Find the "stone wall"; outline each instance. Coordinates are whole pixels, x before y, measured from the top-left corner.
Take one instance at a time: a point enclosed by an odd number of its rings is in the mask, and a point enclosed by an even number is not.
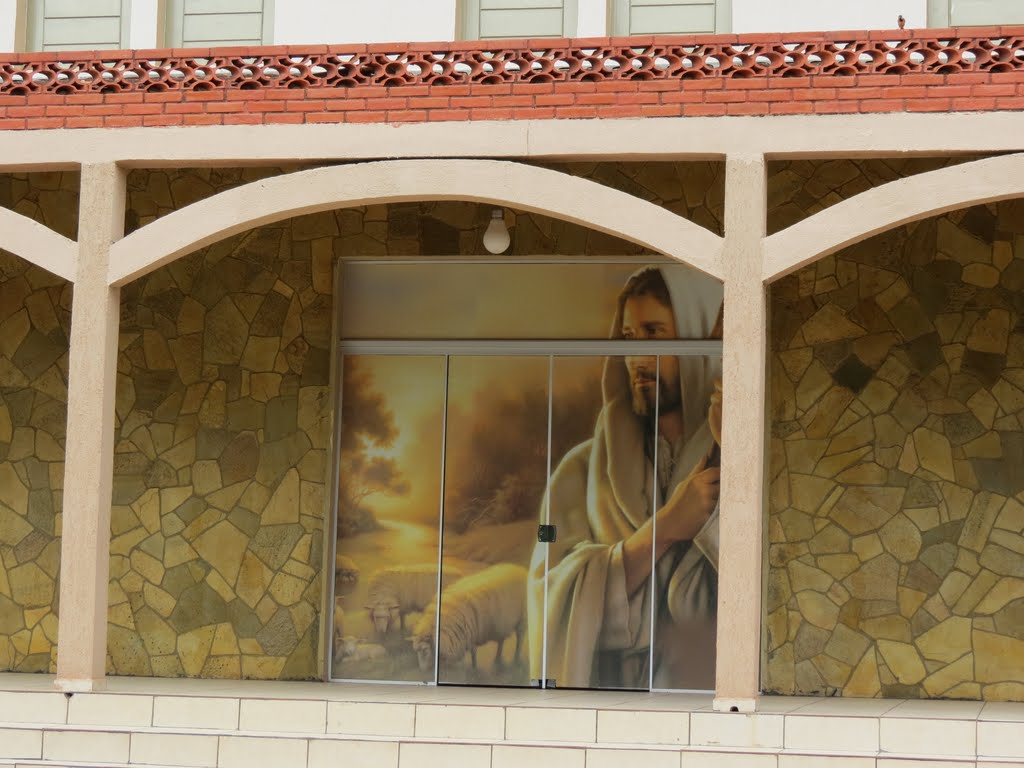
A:
[[[45,672],[55,669],[62,498],[65,436],[71,288],[64,280],[0,250],[0,671]],[[76,231],[78,175],[70,172],[0,176],[0,204],[42,223],[69,237]]]
[[[168,265],[123,289],[117,404],[118,423],[112,524],[108,667],[116,674],[201,677],[306,678],[317,676],[321,571],[329,431],[333,268],[340,257],[484,254],[481,240],[491,209],[453,201],[361,207],[297,218],[235,237]],[[184,169],[172,171],[133,171],[129,177],[128,229],[133,229],[171,211],[247,181],[279,173],[281,169]],[[513,252],[619,254],[640,252],[638,247],[579,227],[538,216],[514,214]],[[706,190],[691,194],[697,208],[703,207]],[[703,186],[709,173],[697,173],[690,183]],[[681,190],[671,200],[678,205],[686,198]]]
[[[817,262],[774,285],[771,292],[771,468],[764,688],[774,693],[1024,700],[1024,423],[1024,200],[965,210],[891,231]]]
[[[329,373],[332,313],[332,259],[313,261],[310,242],[318,233],[307,219],[297,219],[239,235],[179,260],[127,286],[123,291],[116,411],[119,429],[115,452],[108,652],[110,671],[130,675],[272,678],[316,677],[326,468],[330,412]]]

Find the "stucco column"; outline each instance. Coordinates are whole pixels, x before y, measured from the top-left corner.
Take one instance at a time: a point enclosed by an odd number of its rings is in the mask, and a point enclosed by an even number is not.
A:
[[[762,267],[766,226],[766,174],[763,156],[731,156],[727,159],[724,245],[723,420],[717,652],[715,710],[752,712],[756,707],[760,685],[762,565],[762,525],[764,505],[766,339],[766,298]]]
[[[62,529],[57,687],[66,691],[92,690],[102,686],[105,673],[107,606],[117,350],[119,318],[119,289],[108,286],[109,246],[123,235],[125,208],[125,172],[113,163],[82,166],[77,273],[73,293],[69,365],[68,414]]]

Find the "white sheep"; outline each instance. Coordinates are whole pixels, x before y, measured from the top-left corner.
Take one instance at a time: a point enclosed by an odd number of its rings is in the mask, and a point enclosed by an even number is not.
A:
[[[392,629],[394,620],[397,616],[401,631],[406,627],[404,621],[406,613],[423,610],[436,599],[438,586],[437,563],[428,563],[394,567],[377,571],[370,580],[365,607],[377,632],[382,635]],[[463,572],[457,568],[446,565],[442,569],[442,589],[462,578]]]
[[[370,661],[387,656],[387,651],[382,645],[365,642],[353,636],[346,636],[341,639],[339,650],[341,659],[346,661],[357,662]]]
[[[476,652],[479,647],[493,640],[497,642],[496,664],[501,664],[504,640],[511,634],[515,633],[516,641],[514,658],[517,663],[520,657],[526,614],[527,570],[519,566],[508,564],[494,565],[457,582],[442,592],[437,648],[440,658],[448,663],[461,661],[468,652],[474,670],[477,665]],[[424,612],[410,639],[422,670],[429,670],[434,662],[434,641],[436,618],[436,602]]]

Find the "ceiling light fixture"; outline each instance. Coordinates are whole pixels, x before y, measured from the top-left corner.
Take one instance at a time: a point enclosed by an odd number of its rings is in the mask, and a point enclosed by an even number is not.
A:
[[[503,209],[497,208],[492,210],[491,219],[483,236],[483,244],[486,250],[492,254],[500,254],[504,252],[509,248],[511,240],[509,232],[504,220],[504,213]]]

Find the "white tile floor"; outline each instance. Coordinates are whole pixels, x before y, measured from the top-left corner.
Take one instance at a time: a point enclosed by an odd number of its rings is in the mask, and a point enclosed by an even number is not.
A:
[[[70,696],[54,692],[52,677],[0,673],[0,766],[200,768],[421,768],[619,768],[1024,768],[1024,704],[765,697],[754,715],[713,712],[711,695],[437,687],[405,685],[338,684],[127,678],[109,678],[105,692]]]

